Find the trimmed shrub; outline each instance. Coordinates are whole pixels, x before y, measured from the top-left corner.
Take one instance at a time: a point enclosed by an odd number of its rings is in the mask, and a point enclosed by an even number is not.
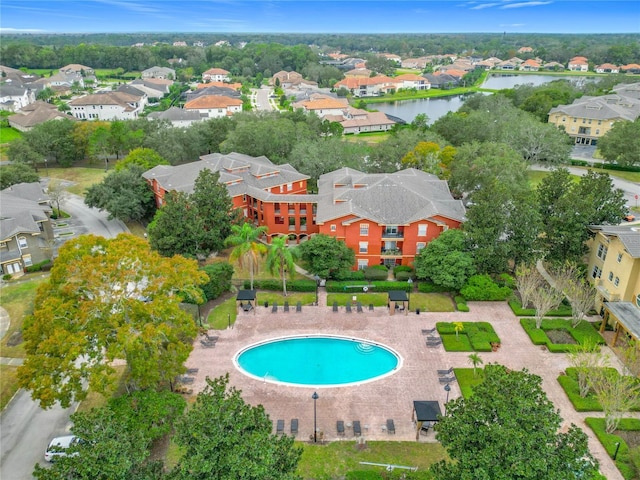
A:
[[[500,339],[489,322],[463,322],[463,328],[458,334],[458,339],[456,339],[455,328],[454,323],[448,322],[437,322],[436,327],[443,340],[446,351],[469,351],[488,352],[492,351],[491,343],[500,343]],[[450,337],[451,335],[454,339],[448,338],[445,343],[445,336]],[[466,337],[465,341],[462,337]]]
[[[395,280],[401,282],[405,282],[412,278],[412,273],[410,272],[405,271],[401,271],[396,273],[395,274]]]
[[[467,304],[466,305],[466,300],[463,296],[458,295],[454,297],[454,300],[456,305],[456,309],[461,312],[469,312],[470,310]]]
[[[449,292],[450,290],[449,288],[437,285],[427,281],[422,281],[418,283],[418,291],[422,293],[440,293]]]
[[[512,290],[516,288],[515,280],[513,276],[507,273],[503,273],[498,276],[498,280],[497,282],[500,286],[504,286],[509,288]]]
[[[522,308],[520,301],[516,299],[508,300],[508,303],[513,312],[517,316],[535,316],[535,309],[528,309]],[[571,307],[563,304],[559,306],[559,308],[551,311],[546,314],[547,317],[572,317],[572,312]]]
[[[362,291],[362,287],[367,287],[370,293],[378,293],[396,290],[401,290],[409,292],[411,287],[407,282],[384,281],[369,282],[363,281],[343,282],[331,281],[326,282],[326,289],[328,293],[357,293]]]
[[[364,270],[353,271],[349,270],[344,271],[336,272],[334,275],[335,280],[340,281],[361,281],[365,280]]]
[[[620,436],[607,433],[605,429],[605,420],[602,418],[586,417],[585,422],[593,431],[611,458],[613,458],[617,448],[618,452],[615,463],[617,467],[625,479],[630,480],[637,478],[635,472],[628,445]],[[627,431],[640,431],[640,419],[627,418],[623,418],[618,426],[618,430]]]
[[[231,289],[231,281],[234,271],[233,267],[227,262],[217,262],[205,266],[201,269],[209,276],[209,282],[201,286],[201,288],[207,301],[208,301],[218,298],[223,293]]]
[[[30,273],[32,272],[43,271],[41,270],[48,271],[52,267],[52,263],[51,260],[45,260],[43,261],[26,267],[26,272]]]
[[[412,272],[414,271],[413,267],[406,265],[398,265],[394,267],[393,270],[394,275],[398,273],[399,272]]]
[[[493,301],[506,300],[512,293],[511,289],[507,287],[500,287],[493,281],[489,275],[473,275],[469,280],[467,284],[461,289],[460,294],[468,300],[481,301]]]
[[[366,280],[373,281],[383,281],[387,279],[388,275],[388,270],[382,265],[383,269],[379,268],[381,266],[372,266],[364,269],[364,276]]]
[[[316,282],[313,280],[292,280],[287,282],[287,291],[292,292],[315,292],[316,286]],[[268,280],[254,280],[254,289],[277,291],[282,291],[282,280],[270,279]],[[250,289],[250,281],[245,279],[243,287],[245,289]]]
[[[571,326],[571,321],[562,319],[543,319],[542,324],[540,329],[536,328],[535,319],[527,318],[523,318],[519,321],[535,345],[546,345],[550,352],[557,353],[564,353],[572,350],[574,344],[556,344],[551,342],[546,333],[547,330],[565,330],[572,336],[577,343],[584,344],[588,342],[601,345],[606,343],[591,323],[582,321],[576,328]]]

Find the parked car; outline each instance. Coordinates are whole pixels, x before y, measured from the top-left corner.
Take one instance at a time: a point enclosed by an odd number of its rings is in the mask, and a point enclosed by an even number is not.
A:
[[[628,208],[627,209],[623,218],[624,218],[625,221],[629,222],[634,221],[636,217],[635,216],[633,212]]]
[[[79,438],[74,435],[70,435],[66,436],[63,436],[52,439],[47,448],[44,457],[47,462],[52,462],[58,457],[65,456],[67,455],[66,450],[73,445],[77,444],[79,442]]]

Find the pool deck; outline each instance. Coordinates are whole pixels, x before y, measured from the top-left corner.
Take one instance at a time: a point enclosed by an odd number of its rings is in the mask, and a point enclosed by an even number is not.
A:
[[[469,302],[470,312],[434,313],[396,313],[392,317],[384,306],[371,311],[346,313],[342,306],[337,313],[327,306],[304,306],[299,314],[294,311],[273,313],[270,307],[259,306],[255,312],[239,312],[234,328],[217,332],[219,339],[214,348],[205,348],[197,340],[186,366],[199,368],[194,384],[189,386],[197,393],[204,388],[206,376],[213,378],[229,373],[230,384],[241,390],[245,401],[253,405],[262,404],[274,423],[279,419],[285,420],[285,433],[289,434],[291,418],[299,419],[298,440],[307,441],[313,436],[314,422],[312,393],[317,390],[317,425],[325,441],[354,440],[352,421],[361,421],[363,439],[416,441],[416,431],[412,416],[413,400],[438,400],[444,413],[446,394],[435,370],[453,367],[470,367],[469,352],[445,352],[443,347],[427,348],[421,330],[434,327],[437,321],[490,321],[502,341],[501,348],[496,352],[479,353],[485,364],[497,362],[515,370],[525,368],[543,378],[543,388],[564,419],[563,430],[573,422],[588,434],[590,451],[600,463],[602,472],[608,480],[624,479],[584,420],[588,416],[602,416],[601,412],[580,413],[575,411],[555,378],[569,365],[565,354],[554,354],[533,345],[506,302]],[[394,374],[376,381],[343,387],[318,388],[283,386],[253,379],[238,371],[232,361],[238,351],[250,344],[274,338],[306,334],[329,334],[364,339],[389,346],[403,357],[403,367]],[[427,434],[419,436],[419,442],[435,442],[435,434],[431,429]],[[336,423],[339,419],[345,422],[345,436],[337,436]],[[389,434],[385,428],[387,419],[394,419],[396,434]],[[450,399],[460,396],[459,386],[455,382],[451,384]],[[326,293],[320,292],[320,305],[326,305]],[[615,356],[605,349],[615,366],[620,369]],[[628,415],[640,419],[640,414],[635,413]]]

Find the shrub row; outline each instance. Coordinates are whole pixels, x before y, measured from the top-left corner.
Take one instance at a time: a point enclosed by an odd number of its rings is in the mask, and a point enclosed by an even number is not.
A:
[[[326,284],[326,289],[328,293],[361,292],[363,287],[367,287],[370,292],[375,293],[386,292],[396,290],[401,290],[409,292],[412,286],[405,282],[385,281],[368,282],[364,281],[355,281],[351,282],[347,281],[328,281]],[[357,288],[348,288],[350,287],[359,287]]]
[[[449,292],[450,290],[449,288],[437,285],[427,281],[422,281],[418,283],[418,291],[422,293],[440,293]]]
[[[601,418],[587,417],[585,420],[586,424],[592,429],[610,457],[613,457],[617,449],[618,451],[615,462],[618,469],[626,480],[631,480],[636,478],[635,469],[632,456],[638,453],[638,447],[631,452],[625,440],[617,435],[607,433],[605,427],[605,419]],[[618,426],[618,430],[629,431],[640,431],[640,419],[627,418],[623,418]]]
[[[400,271],[400,272],[395,273],[395,280],[401,282],[405,282],[412,278],[413,276],[411,272],[404,271]]]
[[[470,310],[466,302],[465,298],[459,295],[458,295],[454,297],[454,300],[456,304],[456,309],[461,312],[469,312]]]
[[[598,163],[598,167],[603,169],[619,171],[640,172],[640,167],[634,166],[623,166],[615,164],[608,163],[602,162],[604,163]],[[593,164],[591,162],[579,160],[572,160],[570,165],[576,166],[580,166],[593,167]]]
[[[566,330],[579,344],[583,345],[587,342],[600,345],[605,344],[604,340],[591,323],[583,321],[575,327],[571,327],[571,321],[562,319],[543,319],[542,324],[540,329],[536,328],[535,319],[527,318],[521,318],[520,323],[529,336],[532,342],[536,345],[546,345],[550,352],[557,353],[564,353],[573,350],[573,344],[558,344],[552,343],[546,334],[545,330]]]
[[[26,272],[29,272],[27,273],[42,271],[42,270],[46,271],[50,270],[53,264],[52,264],[51,260],[45,260],[43,261],[26,267]]]
[[[353,271],[349,270],[343,270],[345,271],[336,272],[334,275],[335,280],[340,281],[361,281],[365,280],[364,270]]]
[[[511,288],[505,286],[501,287],[495,282],[491,278],[489,275],[475,275],[470,277],[466,285],[460,290],[460,294],[468,300],[483,301],[495,301],[506,300],[512,293]]]
[[[534,316],[536,312],[535,313],[535,309],[523,308],[519,300],[513,299],[508,301],[508,303],[513,312],[517,316]],[[572,317],[572,312],[571,307],[563,304],[557,309],[549,312],[544,316],[551,317]]]
[[[371,266],[364,269],[364,276],[366,280],[373,281],[383,281],[387,279],[388,275],[388,270],[385,266],[381,265],[377,265],[375,266]]]
[[[287,291],[296,292],[314,292],[317,286],[315,280],[292,280],[286,282]],[[254,289],[271,290],[277,291],[282,290],[282,280],[270,279],[268,280],[254,280]],[[245,279],[243,289],[250,289],[250,281]]]
[[[500,339],[489,322],[463,322],[463,328],[458,334],[460,337],[465,336],[468,338],[470,346],[473,351],[478,351],[487,352],[492,351],[491,343],[500,343]],[[436,327],[440,335],[453,335],[455,339],[455,325],[451,322],[437,322]]]

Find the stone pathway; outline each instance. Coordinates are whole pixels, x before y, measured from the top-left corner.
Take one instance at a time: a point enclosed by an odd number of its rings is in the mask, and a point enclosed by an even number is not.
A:
[[[525,368],[543,378],[543,387],[563,418],[563,430],[573,422],[588,434],[590,451],[600,463],[602,472],[608,480],[623,480],[617,468],[584,420],[588,416],[603,416],[599,412],[581,413],[575,411],[556,379],[569,364],[564,354],[554,354],[533,345],[505,302],[469,302],[470,312],[399,314],[390,316],[386,308],[377,308],[373,311],[346,313],[343,306],[337,314],[326,304],[326,291],[320,290],[320,307],[304,306],[302,312],[272,313],[270,308],[259,307],[253,312],[240,312],[234,328],[217,332],[220,337],[214,348],[205,348],[197,341],[186,366],[200,368],[192,387],[196,393],[204,388],[206,376],[213,378],[229,373],[230,383],[243,392],[243,397],[250,405],[262,404],[273,421],[283,418],[288,434],[292,417],[299,419],[299,440],[308,440],[313,433],[313,392],[318,391],[317,424],[326,440],[355,439],[348,427],[345,437],[337,437],[336,420],[342,420],[347,424],[359,419],[363,427],[363,438],[370,440],[395,440],[416,441],[416,432],[412,417],[412,400],[436,400],[444,404],[447,395],[439,381],[436,370],[452,367],[471,367],[467,352],[445,352],[443,348],[427,348],[421,330],[433,327],[437,321],[490,321],[501,339],[503,346],[496,352],[480,353],[485,364],[496,362],[517,370]],[[380,380],[344,387],[319,388],[284,386],[253,379],[240,372],[234,364],[235,355],[248,345],[274,338],[318,333],[338,335],[381,343],[392,348],[402,356],[403,366],[395,373]],[[384,428],[387,418],[395,419],[396,435],[389,435]],[[434,432],[419,436],[419,442],[436,442]],[[449,398],[460,396],[459,386],[453,383]],[[614,354],[610,356],[617,369],[621,368]],[[629,414],[640,419],[640,413]]]

